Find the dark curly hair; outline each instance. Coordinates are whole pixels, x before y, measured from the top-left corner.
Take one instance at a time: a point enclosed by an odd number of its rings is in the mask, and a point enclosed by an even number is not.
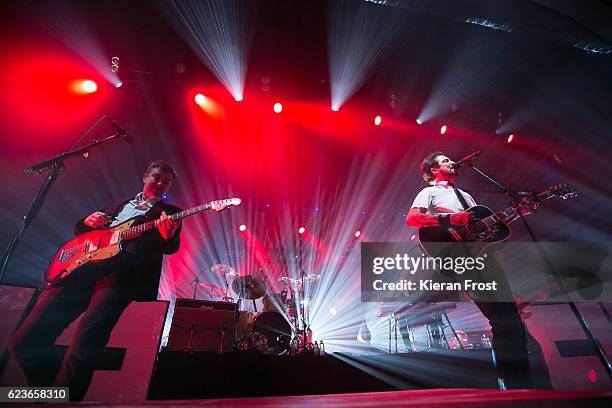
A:
[[[435,178],[431,171],[432,168],[439,166],[437,159],[440,156],[445,156],[446,154],[440,151],[434,151],[427,155],[423,160],[420,166],[421,173],[425,181],[429,183],[433,181]]]

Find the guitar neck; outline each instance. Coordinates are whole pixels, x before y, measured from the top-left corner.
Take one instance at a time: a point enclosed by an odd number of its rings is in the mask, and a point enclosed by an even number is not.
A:
[[[489,227],[499,222],[508,223],[514,221],[517,217],[517,213],[514,207],[509,207],[504,210],[498,212],[491,215],[478,221],[484,223],[488,227]]]
[[[560,197],[564,199],[575,197],[577,190],[575,187],[568,184],[564,184],[551,187],[544,191],[537,194],[533,193],[527,193],[521,200],[520,205],[508,207],[502,211],[497,212],[484,218],[472,221],[466,226],[461,229],[467,231],[471,234],[482,235],[484,225],[486,231],[490,231],[490,229],[494,224],[501,223],[507,224],[517,219],[521,215],[527,215],[532,213],[536,210],[540,203],[553,197]]]
[[[123,232],[121,238],[128,238],[134,236],[139,235],[143,233],[156,228],[159,223],[159,218],[130,228],[124,231]],[[212,208],[212,203],[208,203],[198,206],[170,215],[170,218],[175,221],[201,212],[206,210]]]
[[[502,211],[500,211],[482,220],[488,227],[498,222],[509,223],[517,219],[519,215],[515,207],[511,206]],[[543,192],[536,195],[535,201],[540,202],[551,198],[556,195],[555,192],[549,189],[549,190]],[[530,214],[529,212],[524,214]]]

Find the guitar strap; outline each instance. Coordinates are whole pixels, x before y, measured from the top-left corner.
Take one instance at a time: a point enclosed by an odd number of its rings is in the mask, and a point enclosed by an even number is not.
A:
[[[464,210],[466,210],[470,207],[469,206],[463,195],[456,186],[457,185],[452,184],[452,187],[460,203]]]

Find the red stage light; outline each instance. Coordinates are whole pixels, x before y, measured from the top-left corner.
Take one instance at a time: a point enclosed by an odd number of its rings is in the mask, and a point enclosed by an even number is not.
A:
[[[306,231],[304,227],[300,227],[298,230],[299,235],[300,234],[304,234],[305,230]]]
[[[507,143],[511,143],[513,140],[515,136],[513,135],[515,134],[510,134],[507,138]]]
[[[273,108],[274,112],[279,113],[281,112],[283,108],[282,104],[277,102],[277,103],[274,104]]]
[[[82,129],[86,129],[99,118],[100,111],[108,110],[107,102],[114,86],[106,86],[104,80],[93,67],[71,53],[61,52],[57,53],[41,43],[35,48],[31,48],[28,44],[18,41],[5,51],[2,67],[3,71],[0,88],[2,92],[0,99],[4,116],[5,133],[23,134],[24,138],[15,138],[11,141],[5,140],[3,147],[4,151],[15,153],[23,151],[32,154],[49,155],[57,145],[72,143],[69,136]],[[83,84],[86,80],[96,84],[97,90],[93,93],[85,90]],[[32,120],[33,109],[36,110],[36,121]],[[86,88],[91,90],[91,84],[87,83]]]
[[[596,371],[591,368],[587,372],[587,377],[592,384],[593,382],[593,384],[597,382],[597,375]]]
[[[91,80],[84,80],[81,85],[84,92],[89,93],[93,93],[97,91],[98,87],[95,81]]]
[[[77,94],[89,94],[94,93],[98,90],[98,86],[96,82],[92,80],[84,80],[81,79],[77,80],[73,80],[70,84],[72,91]]]
[[[374,120],[374,124],[377,126],[378,126],[382,123],[382,119],[381,116],[376,116]]]
[[[445,125],[443,125],[440,129],[440,134],[445,134],[447,130],[447,126]]]
[[[246,231],[247,228],[245,224],[241,224],[238,229],[239,229],[240,232],[242,232]]]
[[[194,99],[197,104],[201,106],[205,104],[206,102],[206,98],[203,94],[199,93],[195,95]]]
[[[361,236],[361,231],[359,230],[357,230],[354,235],[355,238],[359,238],[360,234]]]

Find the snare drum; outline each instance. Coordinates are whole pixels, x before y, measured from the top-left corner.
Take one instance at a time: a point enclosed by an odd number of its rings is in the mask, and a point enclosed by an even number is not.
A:
[[[274,311],[281,312],[285,311],[285,305],[286,301],[285,300],[287,294],[280,292],[276,293],[266,294],[263,298],[262,302],[263,304],[263,311],[265,312],[270,311]]]

